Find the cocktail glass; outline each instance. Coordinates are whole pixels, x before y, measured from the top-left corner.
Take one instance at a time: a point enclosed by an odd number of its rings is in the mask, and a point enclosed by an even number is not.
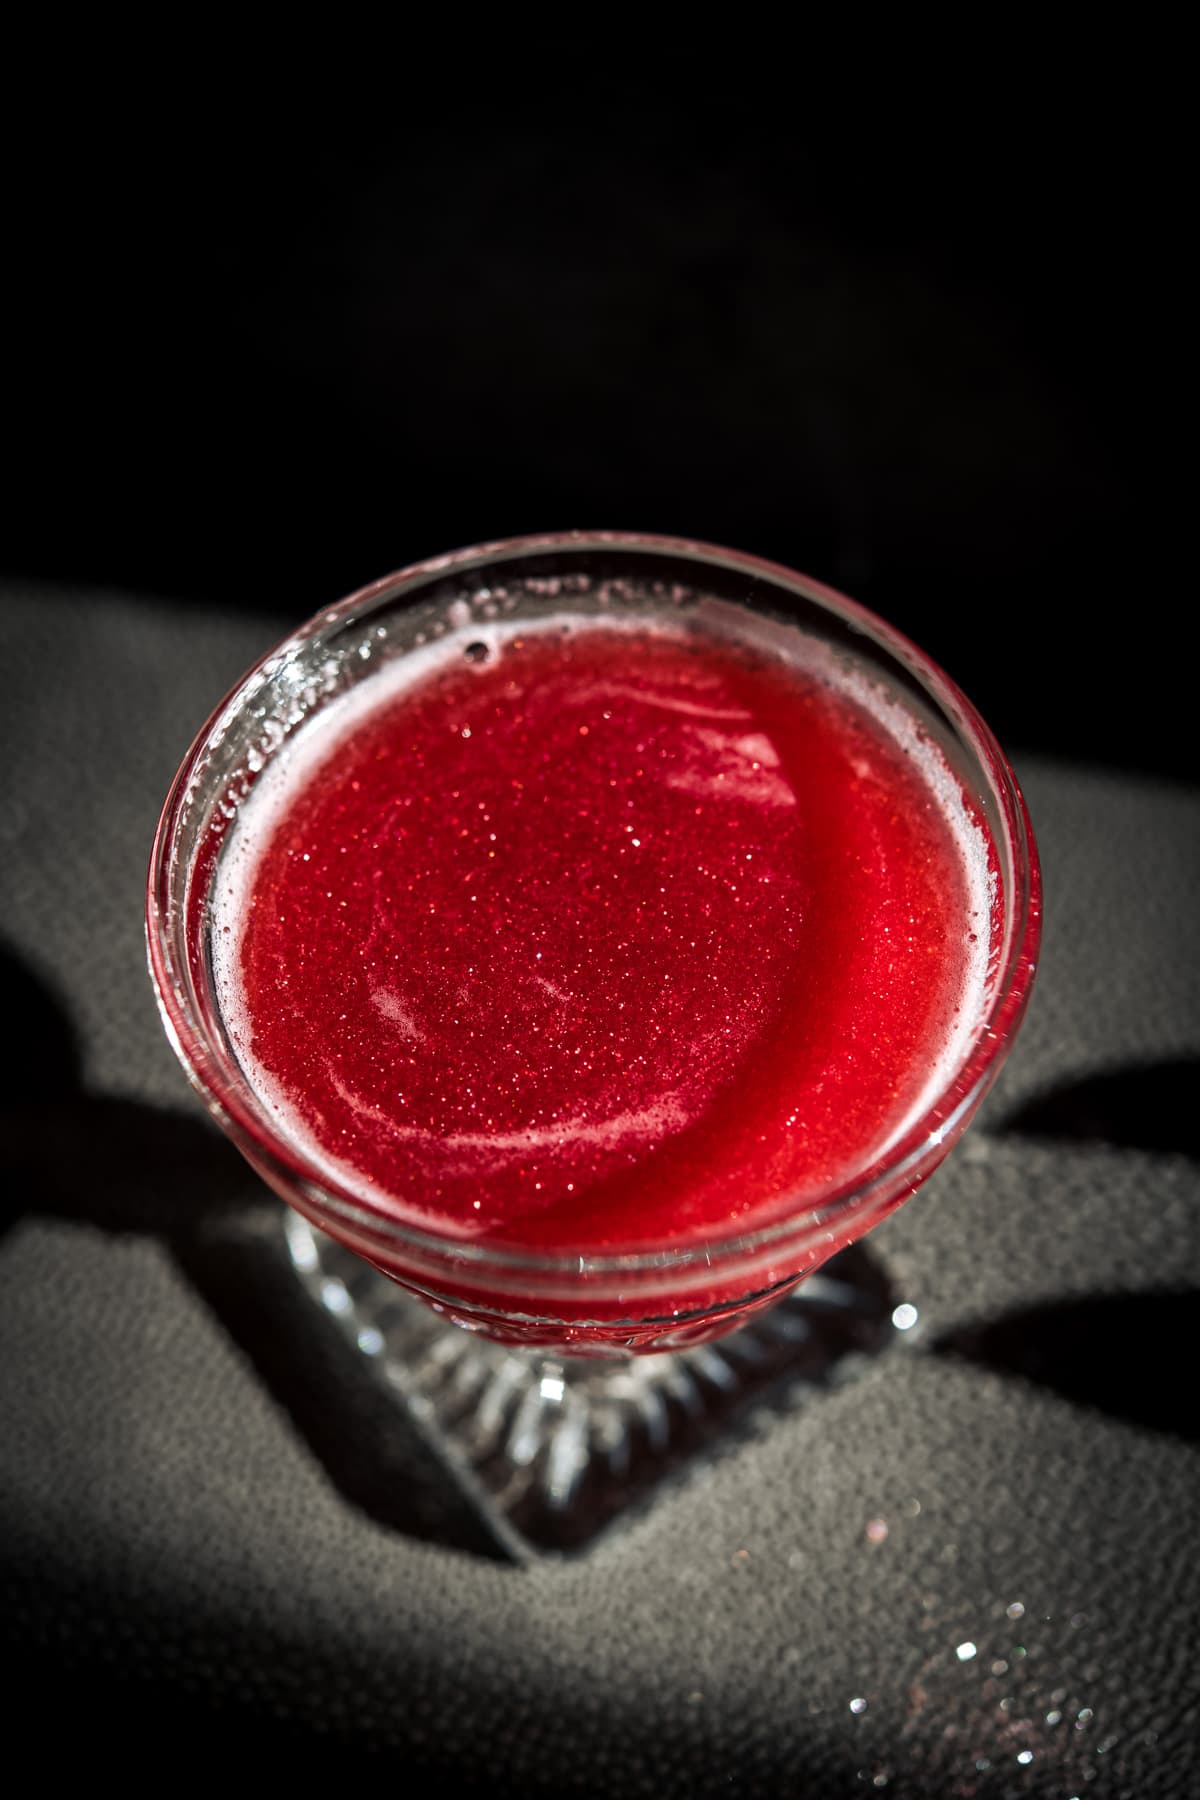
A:
[[[1037,855],[1020,789],[994,738],[964,696],[927,656],[868,610],[801,575],[741,553],[664,537],[615,533],[563,533],[499,542],[433,559],[383,579],[313,618],[260,661],[213,713],[185,757],[161,816],[152,856],[147,903],[149,965],[166,1031],[198,1094],[246,1158],[287,1204],[285,1236],[298,1277],[362,1354],[362,1367],[392,1390],[513,1550],[576,1548],[725,1423],[733,1410],[782,1381],[813,1385],[889,1338],[895,1306],[885,1274],[856,1242],[918,1188],[963,1132],[1002,1065],[1028,1003],[1041,925]],[[513,1243],[471,1240],[404,1220],[317,1167],[283,1131],[241,1064],[219,1002],[214,971],[214,880],[239,812],[266,767],[327,706],[387,665],[468,626],[540,622],[559,614],[703,623],[735,607],[763,647],[785,653],[802,633],[900,701],[940,752],[990,836],[995,856],[991,954],[985,999],[965,1050],[903,1133],[833,1190],[773,1212],[769,1222],[623,1253],[538,1253]]]

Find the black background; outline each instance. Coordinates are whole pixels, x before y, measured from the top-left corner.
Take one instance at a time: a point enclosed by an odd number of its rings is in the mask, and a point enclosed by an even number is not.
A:
[[[403,562],[488,537],[574,526],[675,531],[759,552],[845,588],[904,627],[962,682],[1008,744],[1174,774],[1193,774],[1190,674],[1180,645],[1183,483],[1173,437],[1185,427],[1179,144],[1161,68],[1134,68],[1115,44],[1103,68],[1069,57],[1047,75],[1033,47],[983,89],[975,52],[922,94],[799,66],[770,43],[725,66],[720,44],[653,67],[560,45],[558,63],[523,66],[520,45],[505,67],[401,58],[370,85],[297,86],[285,75],[184,84],[178,61],[141,83],[110,60],[94,83],[78,64],[69,96],[52,81],[25,111],[10,162],[6,432],[12,447],[0,572],[269,612],[271,633]]]

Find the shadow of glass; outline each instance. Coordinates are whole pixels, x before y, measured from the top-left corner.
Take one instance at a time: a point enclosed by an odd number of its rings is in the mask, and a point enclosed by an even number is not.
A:
[[[1056,1141],[1107,1143],[1115,1147],[1181,1154],[1200,1161],[1200,1058],[1182,1058],[1087,1076],[1064,1083],[1024,1104],[993,1130]]]
[[[227,1140],[203,1117],[90,1094],[80,1085],[78,1053],[64,1011],[50,991],[11,953],[0,950],[0,1006],[22,1021],[23,1056],[0,1099],[0,1174],[6,1199],[0,1218],[0,1234],[31,1214],[77,1222],[114,1234],[137,1234],[158,1240],[253,1365],[342,1495],[382,1525],[432,1542],[490,1557],[503,1557],[489,1529],[402,1412],[360,1379],[360,1360],[299,1286],[286,1251],[281,1206]]]
[[[955,1356],[1048,1388],[1069,1401],[1132,1424],[1193,1442],[1200,1440],[1200,1398],[1192,1375],[1200,1302],[1198,1291],[1182,1289],[1147,1293],[1092,1296],[1016,1311],[979,1327],[947,1334],[932,1345],[935,1353]]]

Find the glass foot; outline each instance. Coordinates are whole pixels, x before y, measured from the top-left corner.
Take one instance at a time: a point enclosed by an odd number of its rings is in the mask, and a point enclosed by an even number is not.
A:
[[[644,1503],[660,1484],[761,1405],[794,1407],[813,1391],[851,1375],[862,1358],[879,1353],[896,1333],[895,1296],[880,1265],[861,1244],[845,1250],[784,1298],[719,1339],[697,1346],[618,1362],[562,1358],[491,1341],[453,1325],[296,1214],[285,1214],[289,1255],[307,1290],[361,1354],[375,1377],[403,1405],[456,1484],[477,1507],[499,1544],[518,1559],[579,1550],[629,1507]]]

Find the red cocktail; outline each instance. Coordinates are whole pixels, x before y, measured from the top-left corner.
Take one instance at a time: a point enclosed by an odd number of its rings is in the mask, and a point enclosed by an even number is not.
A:
[[[201,1092],[253,1164],[309,1220],[464,1324],[574,1354],[667,1348],[718,1333],[791,1286],[911,1193],[962,1130],[998,1067],[1027,999],[1038,930],[1037,868],[1020,796],[993,739],[940,670],[864,610],[784,570],[709,547],[609,534],[567,534],[468,551],[401,573],[322,615],[254,669],[197,740],[163,813],[148,906],[151,965],[168,1028]]]

